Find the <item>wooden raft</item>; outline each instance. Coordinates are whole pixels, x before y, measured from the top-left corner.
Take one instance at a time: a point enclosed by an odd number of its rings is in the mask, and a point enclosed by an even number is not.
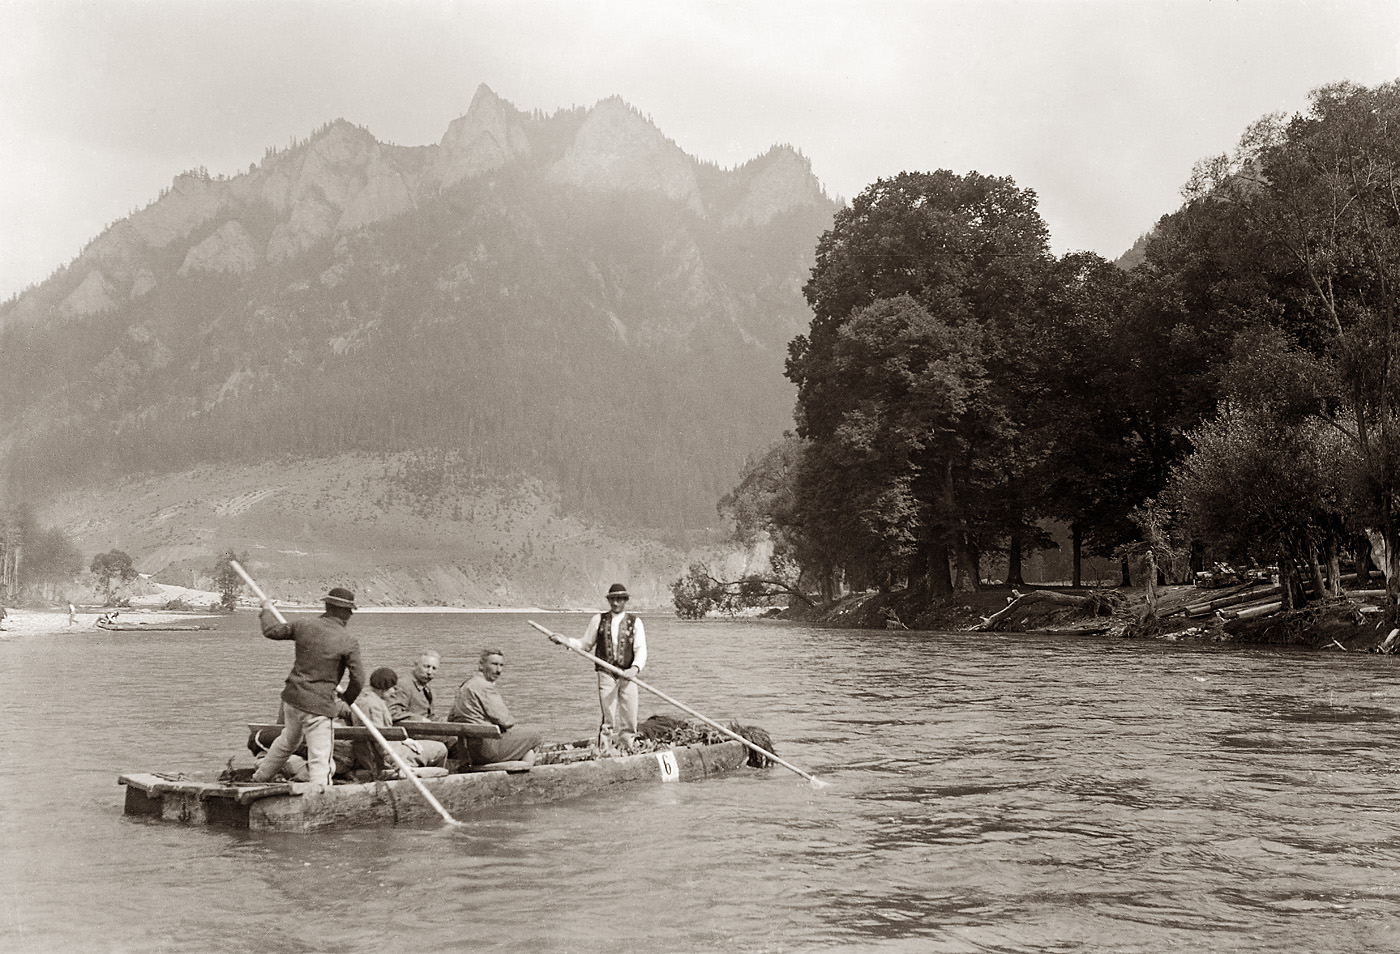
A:
[[[228,785],[156,774],[128,774],[117,779],[126,789],[124,813],[170,823],[289,832],[309,832],[338,828],[437,824],[441,819],[407,779],[331,786],[311,791],[294,783]],[[710,745],[691,746],[622,757],[534,766],[527,771],[509,770],[515,763],[476,767],[473,772],[419,779],[450,813],[459,818],[493,806],[539,804],[592,793],[618,785],[697,780],[731,771],[746,764],[749,752],[741,742],[728,741]]]

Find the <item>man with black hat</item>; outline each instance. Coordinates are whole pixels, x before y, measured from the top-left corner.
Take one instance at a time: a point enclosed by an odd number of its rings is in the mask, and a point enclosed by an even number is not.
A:
[[[641,619],[625,610],[629,595],[625,586],[619,583],[611,586],[606,596],[610,610],[593,616],[582,640],[575,640],[560,636],[558,640],[590,653],[624,671],[627,676],[637,676],[647,663],[647,652],[645,632]],[[599,739],[600,745],[607,747],[619,742],[625,744],[635,738],[638,721],[638,688],[630,678],[619,677],[600,666],[595,666],[601,712]]]
[[[336,689],[343,675],[349,671],[349,681],[343,697],[347,704],[356,701],[364,681],[358,642],[346,632],[346,625],[356,607],[353,591],[336,586],[323,597],[325,613],[317,618],[278,623],[269,600],[263,600],[260,624],[264,636],[272,640],[295,640],[295,661],[281,695],[285,726],[252,777],[254,782],[270,782],[305,739],[310,783],[314,785],[331,784],[334,720],[337,713]]]

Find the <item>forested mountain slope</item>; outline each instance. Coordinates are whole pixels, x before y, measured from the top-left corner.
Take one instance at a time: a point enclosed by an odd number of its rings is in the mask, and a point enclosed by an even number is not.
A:
[[[39,514],[46,524],[62,525],[95,553],[120,548],[134,557],[137,570],[158,581],[207,590],[217,589],[209,574],[217,555],[228,549],[245,556],[250,570],[280,599],[312,603],[331,586],[351,584],[364,605],[441,605],[483,607],[595,607],[609,584],[624,579],[642,609],[670,605],[669,583],[683,573],[689,559],[716,556],[704,534],[651,534],[605,529],[560,511],[558,498],[540,481],[475,480],[451,457],[429,452],[389,455],[347,454],[327,458],[199,467],[173,474],[124,478],[54,495]]]
[[[72,263],[0,308],[0,468],[9,497],[37,501],[139,475],[361,453],[451,452],[473,479],[537,480],[557,489],[562,511],[623,528],[684,528],[713,524],[715,500],[732,486],[746,454],[769,443],[791,422],[792,390],[781,374],[786,344],[810,319],[801,294],[817,239],[836,210],[798,152],[782,146],[728,171],[694,160],[620,99],[549,115],[522,113],[484,87],[436,146],[402,147],[378,142],[368,131],[339,120],[231,178],[185,173],[155,203],[103,231]]]

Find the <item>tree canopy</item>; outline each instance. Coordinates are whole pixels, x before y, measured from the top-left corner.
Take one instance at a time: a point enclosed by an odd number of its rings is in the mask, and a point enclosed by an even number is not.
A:
[[[114,549],[104,553],[95,554],[89,568],[102,585],[108,601],[110,602],[112,585],[114,579],[124,583],[135,579],[138,575],[130,555],[118,549]]]
[[[238,553],[232,549],[227,549],[220,554],[211,570],[211,574],[220,594],[220,607],[229,613],[235,609],[243,584],[242,577],[233,566],[234,561],[243,564],[249,560],[246,553]]]
[[[23,594],[37,590],[43,591],[74,580],[83,568],[82,556],[66,533],[59,528],[42,526],[29,506],[18,504],[0,509],[0,593],[15,600]]]
[[[806,295],[814,313],[810,331],[790,344],[787,375],[798,386],[797,434],[809,443],[798,474],[799,523],[852,583],[887,586],[901,579],[940,593],[952,591],[948,557],[952,553],[967,585],[977,586],[979,554],[1024,527],[1028,508],[1017,439],[1026,415],[1016,381],[1033,348],[1037,288],[1051,260],[1035,194],[1008,179],[940,172],[901,174],[868,187],[821,238]]]
[[[1285,431],[1274,440],[1300,442],[1299,454],[1322,453],[1332,479],[1314,487],[1306,509],[1313,514],[1342,510],[1307,534],[1310,547],[1368,528],[1381,531],[1393,562],[1400,539],[1400,387],[1400,323],[1395,295],[1400,288],[1400,83],[1370,89],[1343,83],[1315,90],[1306,115],[1266,117],[1247,131],[1234,154],[1200,163],[1188,192],[1188,202],[1170,228],[1177,249],[1200,249],[1198,261],[1209,261],[1217,292],[1211,313],[1244,330],[1236,335],[1233,360],[1225,367],[1234,400],[1245,409],[1271,415]],[[1400,564],[1392,563],[1388,576],[1392,600],[1400,597]],[[1207,511],[1207,502],[1191,496],[1187,507]],[[1203,266],[1179,271],[1199,276]]]
[[[806,295],[813,312],[810,330],[791,342],[786,371],[798,389],[796,440],[784,452],[783,478],[745,522],[802,542],[802,570],[858,588],[908,583],[936,595],[950,591],[950,565],[975,586],[984,554],[1003,552],[1013,582],[1023,547],[1041,545],[1036,524],[1052,516],[1069,523],[1074,548],[1120,554],[1189,536],[1190,549],[1308,569],[1317,583],[1325,556],[1335,582],[1337,553],[1376,529],[1386,541],[1392,601],[1400,598],[1400,108],[1400,83],[1370,89],[1343,83],[1316,90],[1304,115],[1266,117],[1247,129],[1235,153],[1202,161],[1184,191],[1184,202],[1137,245],[1130,272],[1087,252],[1050,257],[1034,192],[980,173],[903,173],[868,186],[821,237]]]

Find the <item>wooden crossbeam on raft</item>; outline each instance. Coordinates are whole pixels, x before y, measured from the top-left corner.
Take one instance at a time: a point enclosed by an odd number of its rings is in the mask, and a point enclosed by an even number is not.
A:
[[[406,730],[410,738],[430,738],[445,737],[468,738],[499,738],[502,733],[498,726],[491,724],[471,724],[448,722],[407,721],[394,726]]]
[[[362,726],[349,726],[335,725],[334,730],[334,738],[338,740],[361,741],[373,741],[373,736],[368,729]],[[408,734],[401,727],[385,727],[380,730],[381,734],[389,741],[402,741],[408,738]],[[280,734],[284,726],[279,724],[249,723],[248,727],[251,732],[260,733],[270,730]]]
[[[498,738],[502,735],[498,726],[488,724],[441,723],[435,722],[407,722],[391,727],[380,727],[381,733],[387,741],[402,741],[408,738]],[[373,741],[373,736],[366,727],[335,725],[334,738],[338,740],[361,741]],[[247,728],[254,733],[270,730],[280,734],[283,724],[249,723]]]

